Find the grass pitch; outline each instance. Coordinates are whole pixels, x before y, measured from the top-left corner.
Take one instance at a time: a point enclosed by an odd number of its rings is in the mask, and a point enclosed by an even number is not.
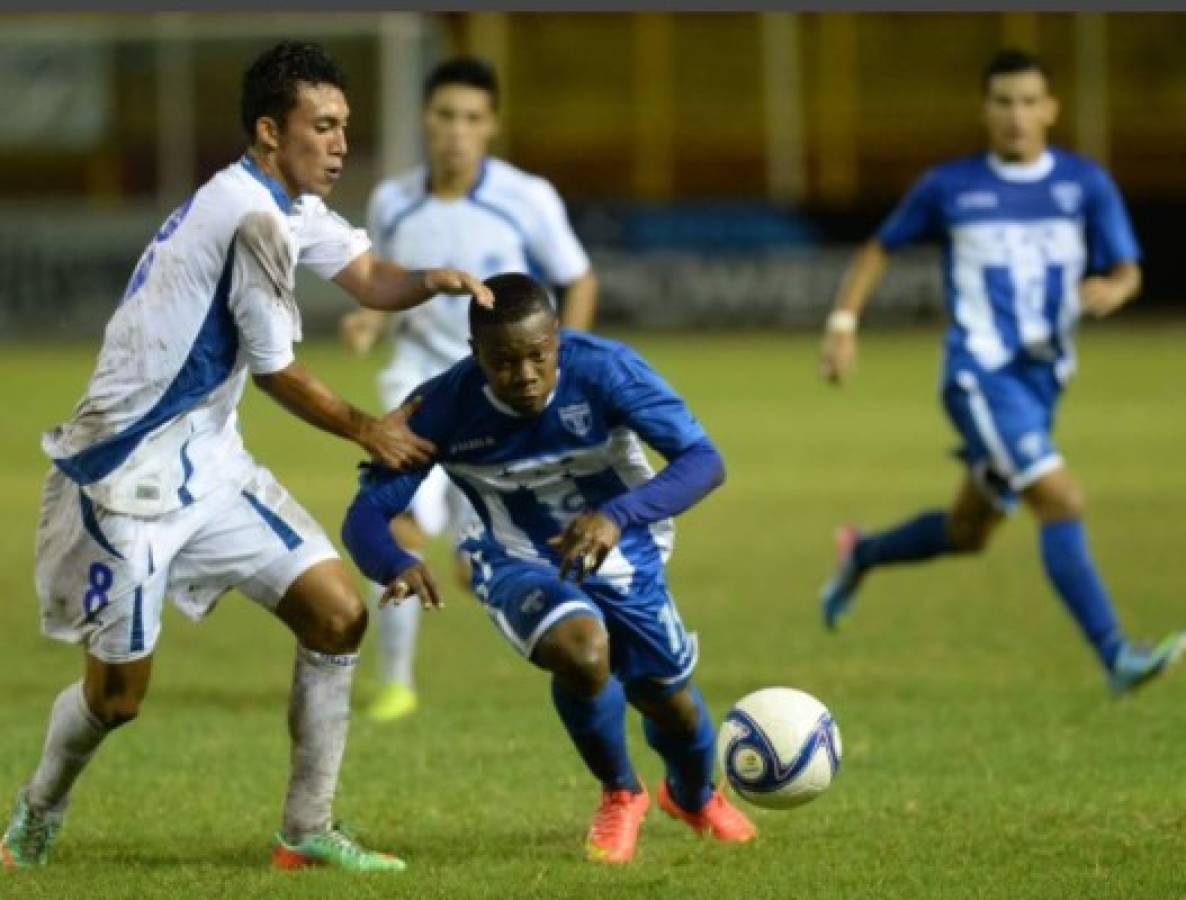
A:
[[[397,849],[411,864],[404,876],[352,878],[329,872],[275,873],[266,868],[268,840],[277,825],[286,775],[285,709],[293,642],[279,624],[234,593],[199,627],[168,609],[152,687],[140,720],[110,738],[80,783],[52,865],[36,873],[0,874],[0,897],[598,897],[1089,898],[1182,896],[1186,810],[1183,762],[1185,672],[1176,672],[1131,700],[1111,700],[1094,661],[1041,576],[1034,524],[1022,513],[983,557],[880,572],[868,582],[847,631],[830,637],[819,626],[814,593],[831,568],[831,529],[845,519],[876,527],[949,499],[960,473],[946,453],[954,441],[935,399],[938,335],[931,331],[867,336],[858,380],[840,393],[817,381],[815,338],[762,335],[637,336],[636,344],[686,397],[721,446],[730,469],[728,485],[682,519],[670,577],[685,620],[701,637],[699,680],[718,718],[731,700],[757,687],[786,683],[818,694],[835,712],[845,741],[844,766],[829,794],[789,814],[754,811],[761,839],[748,848],[709,846],[653,809],[632,865],[608,870],[581,861],[581,841],[597,796],[550,707],[545,679],[506,647],[474,602],[453,590],[446,610],[425,618],[418,667],[423,707],[410,721],[382,728],[358,718],[352,730],[337,808],[369,844]],[[1185,624],[1182,509],[1186,503],[1186,327],[1107,324],[1082,336],[1083,371],[1065,400],[1056,441],[1087,488],[1091,544],[1130,631],[1151,636]],[[80,672],[79,651],[40,638],[32,581],[32,540],[44,462],[37,433],[67,414],[83,388],[95,347],[4,346],[0,366],[6,399],[0,480],[9,526],[1,550],[0,789],[4,805],[35,763],[52,697]],[[242,419],[249,446],[335,535],[354,480],[352,448],[298,424],[250,388]],[[302,357],[343,393],[372,408],[378,358],[350,362],[332,344],[315,344]],[[633,718],[630,737],[639,771],[652,787],[662,771]],[[369,651],[357,686],[360,701],[371,687]]]

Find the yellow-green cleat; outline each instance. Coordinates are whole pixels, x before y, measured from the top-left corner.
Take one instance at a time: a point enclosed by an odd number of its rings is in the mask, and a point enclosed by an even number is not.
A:
[[[315,867],[327,867],[355,873],[384,872],[397,873],[405,870],[407,863],[392,854],[369,850],[361,846],[337,824],[325,830],[304,836],[298,841],[290,844],[279,831],[273,841],[271,863],[274,868],[285,870],[294,870]]]
[[[403,684],[397,683],[382,686],[378,693],[366,710],[365,715],[373,721],[382,722],[394,721],[412,714],[418,707],[418,698],[416,692]]]

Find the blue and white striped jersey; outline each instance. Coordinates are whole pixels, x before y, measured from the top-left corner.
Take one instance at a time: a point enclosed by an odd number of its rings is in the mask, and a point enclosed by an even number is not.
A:
[[[480,565],[484,559],[511,558],[555,564],[559,557],[546,543],[581,513],[598,507],[651,479],[654,473],[643,452],[642,441],[670,460],[709,439],[680,396],[643,360],[622,343],[562,329],[557,387],[541,416],[522,418],[495,398],[477,362],[469,356],[413,393],[424,400],[409,422],[413,430],[436,443],[437,461],[468,498],[482,523],[482,532],[462,544]],[[670,518],[647,525],[629,525],[597,574],[626,591],[635,574],[659,575],[672,547],[674,528]],[[416,477],[373,468],[364,478],[360,497],[380,508],[397,511],[407,504],[419,483]]]
[[[249,155],[216,174],[166,220],[142,255],[120,303],[108,323],[91,380],[71,419],[43,434],[42,447],[57,467],[99,504],[116,512],[155,516],[187,504],[226,480],[250,476],[251,466],[238,431],[237,407],[248,375],[276,372],[293,362],[292,343],[301,339],[300,318],[293,294],[296,263],[303,264],[328,280],[371,245],[362,229],[353,229],[312,194],[291,202],[280,184],[263,173]],[[246,219],[264,224],[260,241],[235,240]]]
[[[1060,380],[1067,380],[1075,366],[1072,335],[1079,316],[1078,283],[1087,274],[1106,271],[1120,263],[1138,261],[1140,251],[1120,193],[1103,167],[1067,151],[1052,147],[1032,164],[1007,164],[990,155],[980,155],[940,165],[923,176],[878,230],[877,239],[889,251],[914,241],[937,240],[942,244],[944,283],[950,323],[947,339],[948,366],[971,360],[987,371],[998,370],[1020,354],[1052,364]]]
[[[428,172],[423,165],[379,184],[372,193],[368,214],[368,231],[378,254],[409,269],[448,267],[463,269],[481,279],[505,272],[527,273],[550,285],[568,285],[589,270],[589,260],[571,228],[560,196],[549,182],[493,157],[485,159],[477,182],[465,198],[443,199],[428,194]],[[413,341],[433,354],[444,368],[469,354],[468,301],[467,297],[439,295],[433,301],[399,314],[396,340]]]

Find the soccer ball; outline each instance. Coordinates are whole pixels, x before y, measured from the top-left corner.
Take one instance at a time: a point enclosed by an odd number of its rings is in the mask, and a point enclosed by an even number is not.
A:
[[[839,731],[829,710],[818,700],[807,692],[785,687],[770,687],[753,692],[740,699],[725,716],[717,737],[717,756],[727,779],[739,796],[758,806],[773,809],[787,809],[809,802],[827,789],[839,767],[842,749]]]

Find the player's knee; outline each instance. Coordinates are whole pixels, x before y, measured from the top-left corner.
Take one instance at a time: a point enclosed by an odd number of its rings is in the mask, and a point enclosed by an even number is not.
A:
[[[581,630],[570,635],[563,648],[563,671],[557,672],[569,690],[581,696],[592,697],[600,693],[607,683],[610,676],[608,637],[600,627]]]
[[[947,533],[948,539],[954,552],[964,554],[976,554],[982,552],[988,545],[992,531],[991,524],[983,522],[953,518],[948,521]]]
[[[353,590],[341,592],[334,598],[334,602],[326,605],[319,615],[316,630],[316,645],[309,648],[325,653],[338,654],[354,652],[360,646],[367,626],[368,616],[366,606]]]
[[[106,729],[111,730],[127,724],[134,720],[138,715],[143,697],[135,695],[127,694],[100,698],[97,703],[89,704],[94,715]]]

